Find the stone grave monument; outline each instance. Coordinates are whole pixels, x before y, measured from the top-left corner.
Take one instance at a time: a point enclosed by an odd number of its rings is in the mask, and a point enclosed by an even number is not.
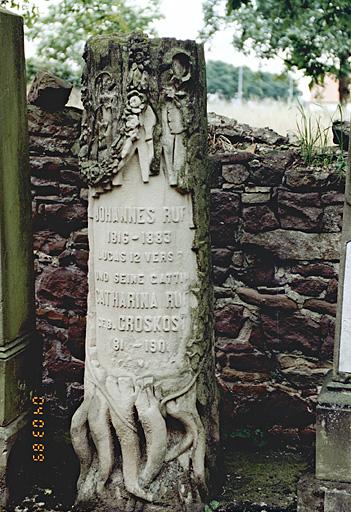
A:
[[[29,173],[25,67],[23,44],[23,27],[22,18],[0,9],[0,60],[1,64],[0,85],[0,322],[0,510],[4,510],[8,499],[8,469],[11,450],[18,436],[28,422],[29,398],[34,386],[38,384],[40,375],[39,343],[34,333],[35,328],[31,215],[31,202]]]
[[[89,185],[89,288],[86,345],[85,393],[83,402],[73,417],[71,431],[73,446],[80,461],[77,504],[90,504],[99,510],[161,512],[203,510],[218,437],[217,404],[214,371],[212,311],[212,292],[210,282],[210,251],[208,231],[209,207],[205,65],[202,47],[193,42],[170,39],[149,39],[139,32],[125,38],[115,36],[94,38],[88,43],[85,53],[86,66],[83,77],[83,115],[80,157],[82,174]]]
[[[338,301],[336,324],[334,360],[333,371],[329,374],[318,398],[317,408],[316,445],[316,479],[307,477],[302,479],[299,486],[298,512],[345,512],[351,510],[351,168],[350,149],[349,151],[349,163],[346,178],[343,224],[339,278]]]

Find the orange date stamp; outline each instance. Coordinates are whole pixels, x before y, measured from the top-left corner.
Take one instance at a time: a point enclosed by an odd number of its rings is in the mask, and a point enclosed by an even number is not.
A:
[[[32,429],[32,461],[37,463],[44,462],[45,458],[45,445],[44,441],[45,433],[44,407],[45,403],[45,398],[41,396],[33,396],[32,401],[34,408],[33,412]]]

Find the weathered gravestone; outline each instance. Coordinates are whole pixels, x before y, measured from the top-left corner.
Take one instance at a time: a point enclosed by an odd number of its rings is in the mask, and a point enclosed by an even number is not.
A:
[[[83,79],[84,112],[80,152],[82,172],[89,184],[89,284],[84,401],[73,417],[71,431],[74,448],[80,460],[80,474],[78,482],[78,503],[93,503],[98,510],[189,511],[202,510],[207,494],[209,472],[213,465],[218,432],[213,352],[212,305],[208,232],[209,186],[208,181],[205,67],[202,47],[193,42],[170,39],[148,39],[140,33],[127,38],[99,37],[90,41],[85,52],[86,68]]]
[[[350,169],[347,171],[343,223],[343,231],[339,277],[338,309],[337,313],[334,360],[334,370],[327,380],[318,400],[317,417],[317,447],[316,472],[317,478],[328,480],[344,482],[351,482],[351,174]]]
[[[40,368],[38,353],[39,345],[34,334],[35,325],[33,279],[33,263],[31,217],[31,204],[28,157],[27,131],[26,87],[23,42],[23,25],[22,18],[0,9],[0,60],[1,64],[0,81],[0,509],[5,506],[8,497],[7,486],[7,469],[12,447],[18,434],[27,423],[30,392],[37,381]]]

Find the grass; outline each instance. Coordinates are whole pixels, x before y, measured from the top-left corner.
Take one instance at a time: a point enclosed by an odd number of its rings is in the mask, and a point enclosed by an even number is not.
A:
[[[298,110],[301,118],[296,122],[297,130],[297,142],[300,148],[302,158],[307,165],[319,165],[323,167],[326,167],[331,164],[334,154],[329,142],[329,136],[332,123],[332,119],[330,120],[330,124],[324,127],[319,116],[313,120],[311,115],[309,115],[301,104],[298,104]]]
[[[288,103],[268,100],[262,101],[246,101],[241,104],[238,104],[220,100],[208,100],[208,111],[227,116],[235,119],[240,123],[245,123],[255,127],[269,127],[282,135],[295,134],[297,130],[296,123],[300,118],[300,108],[297,102],[290,105]],[[306,115],[311,117],[313,126],[318,118],[322,130],[331,126],[331,118],[337,118],[337,114],[338,110],[336,105],[334,110],[330,111],[315,104],[305,104],[304,108]],[[328,141],[332,144],[332,138],[331,129],[328,132]]]
[[[313,121],[311,115],[307,114],[303,106],[299,104],[300,119],[297,123],[297,142],[299,146],[302,159],[308,165],[325,169],[334,168],[336,174],[341,178],[345,174],[347,166],[347,159],[345,155],[342,139],[339,141],[341,148],[336,148],[330,145],[329,139],[334,117],[333,115],[330,119],[330,124],[327,126],[322,126],[321,118],[317,118]],[[343,110],[339,105],[337,111],[339,120],[343,123]]]

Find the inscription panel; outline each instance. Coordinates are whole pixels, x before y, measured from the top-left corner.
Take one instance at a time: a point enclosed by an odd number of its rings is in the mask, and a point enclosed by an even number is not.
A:
[[[93,200],[90,210],[90,229],[93,234],[93,252],[90,271],[90,288],[91,298],[95,303],[95,327],[98,362],[114,376],[135,375],[164,375],[166,365],[172,374],[184,361],[186,345],[191,335],[191,311],[196,305],[196,299],[192,289],[195,285],[196,275],[196,256],[192,249],[194,237],[191,196],[181,194],[169,186],[163,174],[152,178],[149,183],[142,183],[138,162],[135,157],[123,179],[123,186],[114,188],[112,192],[103,194]]]
[[[343,290],[343,298],[341,322],[340,347],[339,372],[351,373],[351,242],[347,243],[346,250],[345,268]]]

